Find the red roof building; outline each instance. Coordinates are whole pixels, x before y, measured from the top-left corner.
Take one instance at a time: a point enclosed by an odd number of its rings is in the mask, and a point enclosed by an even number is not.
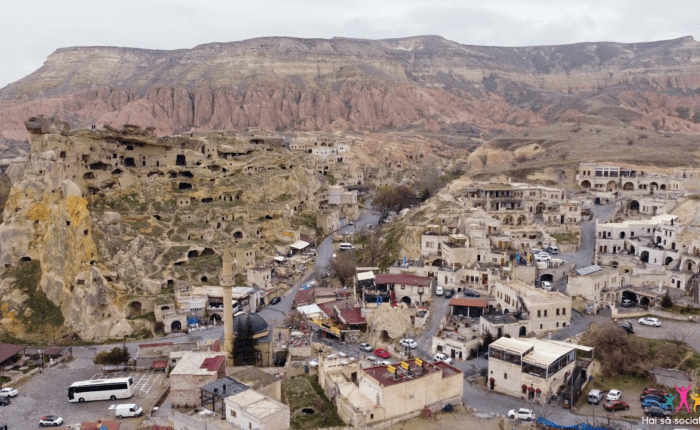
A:
[[[20,353],[23,353],[26,347],[27,346],[21,345],[17,345],[5,343],[0,343],[0,365],[5,365],[16,362],[19,358]]]
[[[303,290],[299,289],[294,299],[294,307],[298,307],[314,303],[315,299],[313,289],[309,289]]]
[[[374,284],[390,284],[397,285],[397,284],[409,286],[431,286],[431,278],[425,277],[409,274],[375,274]]]

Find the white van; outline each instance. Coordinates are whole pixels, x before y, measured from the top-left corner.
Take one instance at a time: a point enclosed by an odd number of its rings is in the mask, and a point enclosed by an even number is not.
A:
[[[548,281],[542,281],[541,284],[543,289],[547,290],[548,291],[552,291],[552,286],[550,282]]]
[[[442,296],[444,293],[443,287],[441,286],[437,286],[435,292],[436,295],[438,296]]]
[[[142,415],[143,409],[139,406],[135,404],[121,404],[117,405],[111,405],[108,410],[113,410],[117,418],[130,417],[138,417]]]
[[[354,248],[352,244],[348,243],[340,243],[339,248],[341,251],[344,250],[353,250]]]
[[[589,403],[597,405],[599,404],[603,397],[603,392],[597,389],[594,389],[589,392],[588,399],[588,403]]]

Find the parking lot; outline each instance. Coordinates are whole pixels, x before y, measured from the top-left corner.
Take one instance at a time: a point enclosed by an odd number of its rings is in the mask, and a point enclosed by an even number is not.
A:
[[[153,404],[160,395],[165,385],[165,378],[162,372],[128,372],[100,373],[100,368],[92,363],[92,358],[99,348],[81,348],[75,352],[73,360],[49,368],[16,386],[20,394],[12,400],[11,405],[0,408],[3,422],[8,425],[8,429],[17,430],[38,428],[38,422],[42,415],[58,415],[63,417],[65,426],[87,421],[94,421],[98,419],[116,419],[108,409],[111,404],[126,403],[135,403],[144,407],[144,416],[147,412],[147,407]],[[74,382],[93,379],[124,377],[133,377],[135,384],[135,394],[131,399],[118,401],[100,401],[81,403],[68,403],[67,389]],[[136,429],[142,418],[126,418],[121,421],[121,430]]]

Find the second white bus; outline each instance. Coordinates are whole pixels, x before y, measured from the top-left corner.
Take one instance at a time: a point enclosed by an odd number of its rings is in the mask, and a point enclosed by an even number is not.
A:
[[[127,399],[133,396],[134,388],[133,378],[117,378],[92,380],[76,382],[71,385],[68,390],[68,398],[69,402],[77,402],[81,403],[87,401]]]

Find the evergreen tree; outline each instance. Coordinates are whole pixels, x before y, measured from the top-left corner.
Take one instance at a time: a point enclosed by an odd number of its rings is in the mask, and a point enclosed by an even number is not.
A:
[[[257,342],[254,336],[253,324],[250,318],[246,315],[246,320],[239,333],[236,334],[233,344],[233,351],[232,351],[234,366],[255,365],[256,357],[256,351],[255,347]]]

